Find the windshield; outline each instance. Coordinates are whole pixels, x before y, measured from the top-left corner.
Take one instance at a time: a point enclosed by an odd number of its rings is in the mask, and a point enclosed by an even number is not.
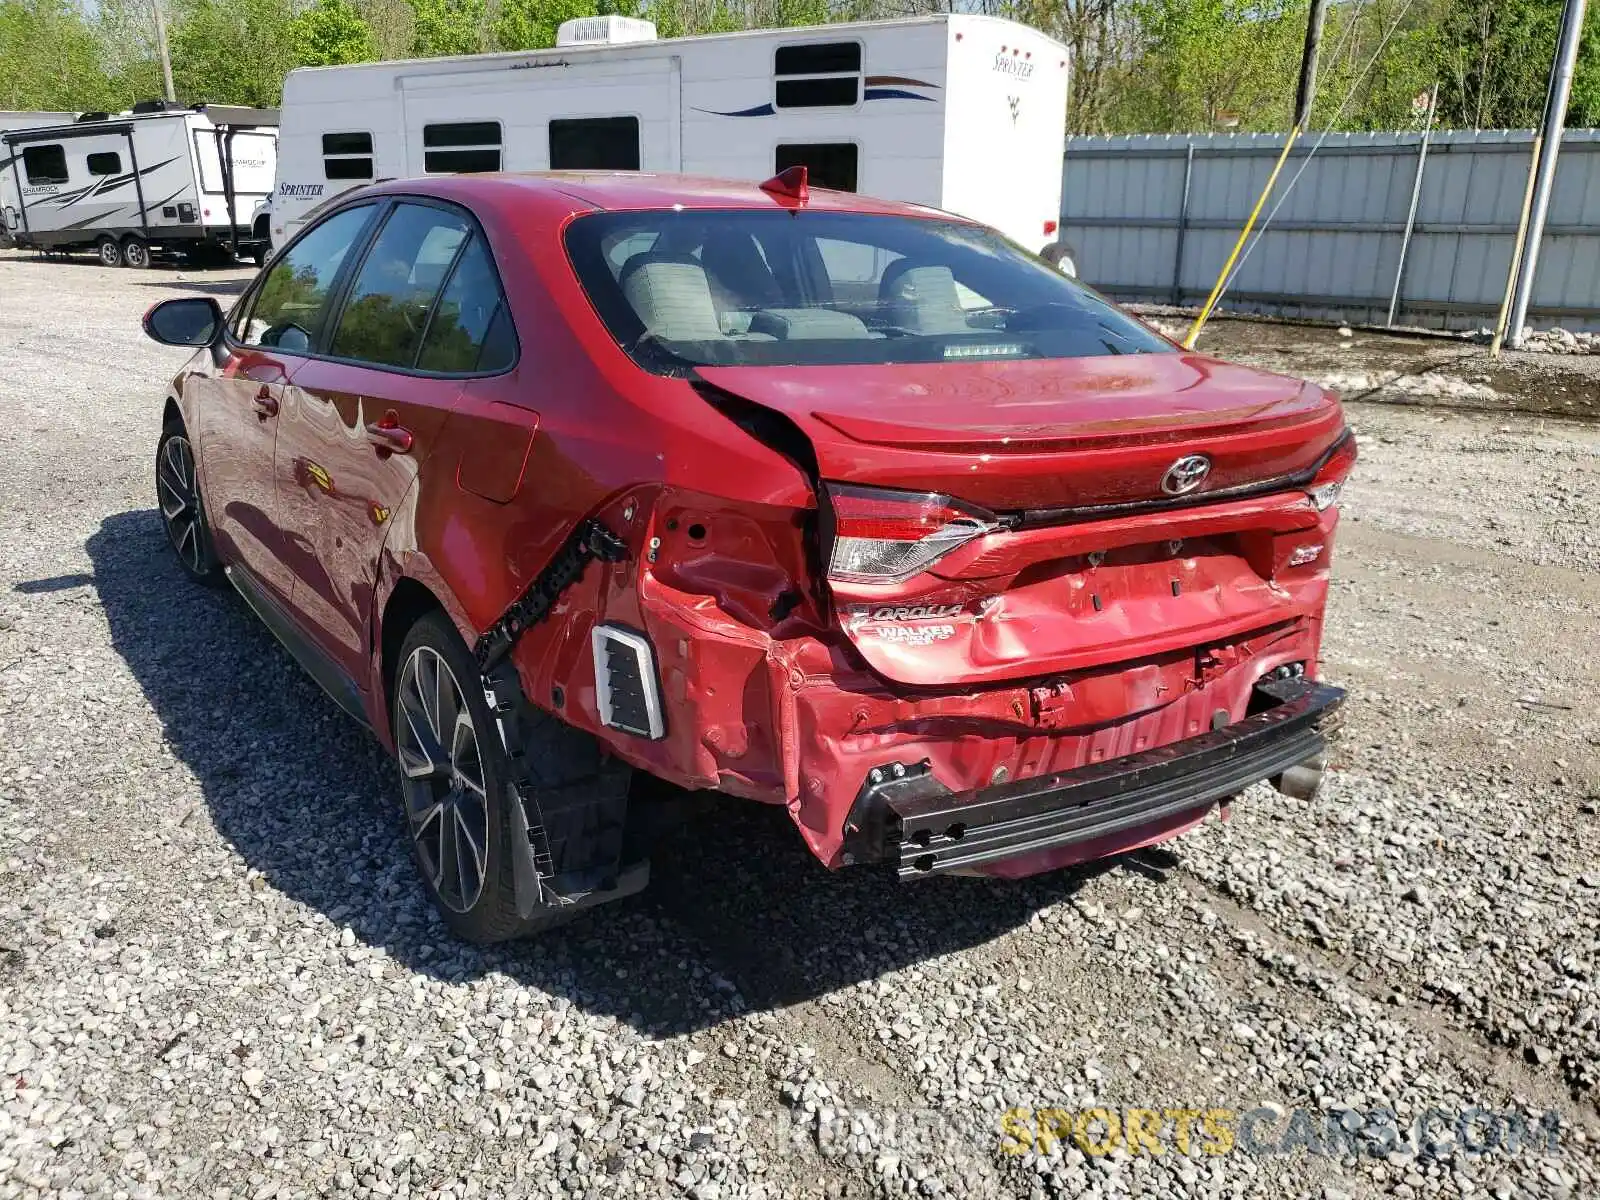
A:
[[[615,339],[642,366],[657,373],[676,374],[698,365],[831,365],[1068,358],[1174,351],[1169,343],[1106,301],[988,229],[959,221],[831,212],[689,210],[613,212],[582,216],[569,226],[565,240],[578,277]]]

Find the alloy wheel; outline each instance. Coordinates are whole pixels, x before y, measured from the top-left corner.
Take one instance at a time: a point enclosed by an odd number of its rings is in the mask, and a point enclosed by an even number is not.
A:
[[[181,434],[172,434],[163,444],[157,467],[158,500],[167,534],[176,552],[197,576],[204,573],[200,502],[195,477],[193,452],[187,438]]]
[[[98,244],[97,251],[99,260],[103,266],[115,267],[120,265],[121,257],[121,248],[116,242],[106,238]]]
[[[468,912],[483,892],[487,868],[489,805],[484,764],[477,731],[459,683],[443,657],[430,646],[418,646],[404,664],[396,693],[398,711],[397,746],[408,825],[423,870],[441,904],[455,912]]]

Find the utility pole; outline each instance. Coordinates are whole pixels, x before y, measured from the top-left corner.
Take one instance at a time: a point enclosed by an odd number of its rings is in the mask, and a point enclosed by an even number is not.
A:
[[[1220,299],[1230,275],[1298,137],[1305,131],[1310,119],[1315,90],[1315,80],[1322,32],[1325,20],[1327,0],[1312,0],[1296,100],[1294,119],[1281,152],[1267,179],[1264,187],[1219,275],[1209,295],[1181,343],[1185,349],[1193,349],[1201,332]]]
[[[1325,21],[1327,0],[1311,0],[1311,4],[1295,106],[1294,125],[1303,132],[1308,126],[1314,99],[1316,78],[1321,38]]]
[[[1506,330],[1506,340],[1513,349],[1519,347],[1534,284],[1539,253],[1567,110],[1570,91],[1584,23],[1586,0],[1566,0],[1557,50],[1550,81],[1543,121],[1541,155],[1538,162],[1527,241]]]
[[[151,0],[154,18],[158,50],[162,68],[166,100],[174,103],[176,99],[164,17],[162,9],[162,0]]]

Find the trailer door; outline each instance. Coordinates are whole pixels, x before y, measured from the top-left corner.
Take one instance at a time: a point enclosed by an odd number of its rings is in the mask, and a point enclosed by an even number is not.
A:
[[[205,224],[226,226],[230,223],[228,209],[230,198],[232,205],[232,225],[249,226],[255,203],[273,192],[277,139],[275,132],[217,126],[210,128],[194,127],[192,133],[203,201],[208,211]]]
[[[662,56],[571,64],[534,62],[522,69],[402,76],[406,172],[411,175],[501,170],[602,169],[680,170],[681,160],[678,58]]]

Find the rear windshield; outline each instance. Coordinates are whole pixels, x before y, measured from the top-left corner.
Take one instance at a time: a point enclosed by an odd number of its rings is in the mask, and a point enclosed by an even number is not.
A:
[[[567,246],[578,277],[615,339],[642,366],[657,373],[678,374],[698,365],[830,365],[1067,358],[1172,351],[1173,346],[1098,296],[988,229],[953,220],[827,212],[693,211],[607,212],[580,217],[567,228]]]

